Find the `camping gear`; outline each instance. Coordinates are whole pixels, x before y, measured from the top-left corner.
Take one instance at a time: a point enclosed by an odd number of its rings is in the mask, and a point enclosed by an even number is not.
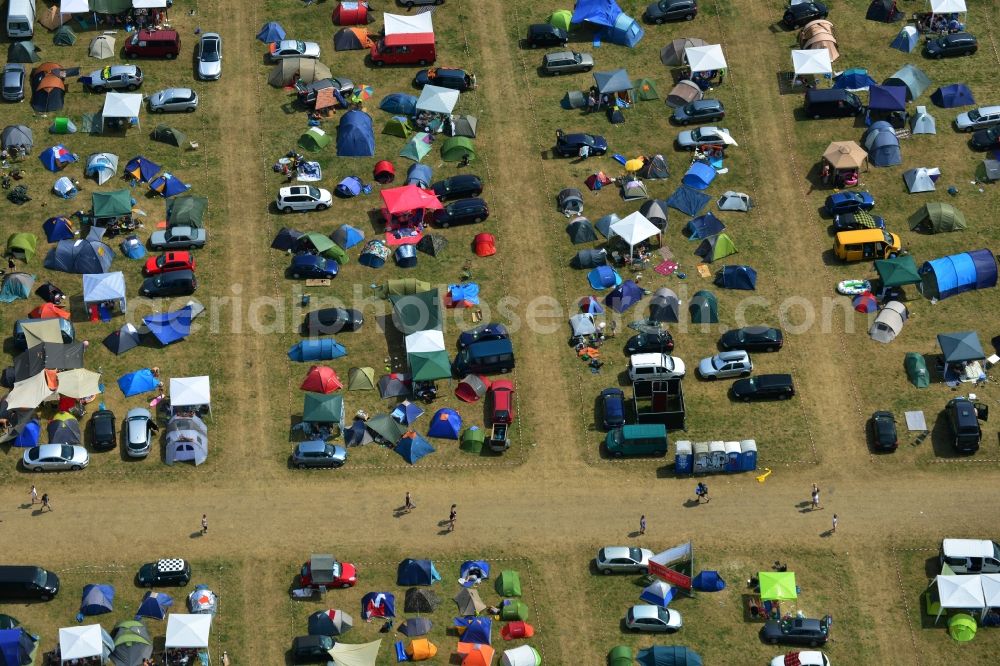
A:
[[[113,586],[105,584],[89,584],[84,586],[83,591],[79,617],[96,615],[113,612],[113,602],[115,595],[115,590]]]
[[[456,397],[465,402],[476,402],[484,396],[489,388],[490,384],[487,378],[475,375],[468,375],[460,381],[455,390]]]
[[[867,152],[870,163],[876,167],[883,167],[894,166],[902,163],[899,140],[892,126],[887,121],[877,121],[870,126],[862,136],[862,144]]]
[[[70,273],[105,273],[111,266],[114,254],[112,249],[105,243],[93,240],[64,240],[58,242],[54,248],[49,251],[44,263],[46,268]]]
[[[353,50],[368,50],[373,45],[373,41],[367,30],[363,28],[344,27],[337,31],[333,37],[334,48],[336,51]]]
[[[626,311],[638,302],[644,295],[644,290],[631,280],[627,280],[610,292],[604,299],[604,303],[620,314]]]
[[[147,591],[144,595],[140,603],[135,616],[136,620],[143,617],[159,620],[164,620],[167,614],[167,609],[173,605],[173,599],[167,594],[163,592]]]
[[[929,373],[923,355],[916,352],[907,352],[904,358],[904,366],[908,379],[918,388],[926,388],[930,384]]]
[[[5,303],[9,303],[19,299],[26,299],[30,296],[35,280],[35,276],[25,273],[6,273],[2,279],[2,286],[0,286],[0,302]]]
[[[582,214],[584,207],[583,198],[581,193],[578,189],[572,188],[566,188],[559,192],[557,199],[557,206],[560,211],[568,217]]]
[[[473,246],[473,250],[476,255],[480,257],[486,257],[496,255],[495,237],[491,234],[487,233],[481,233],[474,236]]]
[[[666,202],[669,207],[673,208],[693,217],[698,215],[701,210],[711,199],[709,196],[687,186],[681,185],[671,195]]]
[[[434,447],[429,444],[423,437],[416,433],[411,431],[405,435],[399,440],[394,449],[404,460],[410,464],[415,464],[418,460],[435,451]],[[408,583],[399,583],[402,584],[410,584]]]
[[[932,191],[936,189],[935,181],[940,175],[940,170],[936,168],[919,167],[907,170],[903,174],[903,178],[909,193],[920,193]]]
[[[678,82],[671,90],[667,96],[665,102],[668,107],[676,109],[692,102],[700,100],[705,96],[700,87],[693,81],[685,79]]]
[[[937,233],[959,231],[967,228],[965,216],[951,204],[946,203],[933,202],[924,205],[909,218],[910,229],[932,234]]]
[[[952,84],[940,87],[930,96],[933,103],[942,108],[951,108],[976,104],[972,93],[966,85],[962,84]]]
[[[385,185],[393,182],[395,178],[395,170],[391,162],[383,160],[378,162],[373,169],[373,179],[380,184]]]
[[[581,216],[576,218],[567,225],[566,230],[571,242],[575,245],[597,241],[598,237],[594,228],[590,221]]]
[[[353,627],[354,621],[350,615],[341,610],[335,609],[328,609],[315,612],[310,615],[308,619],[308,635],[329,636],[333,637],[342,635]]]
[[[164,143],[177,147],[188,145],[188,140],[186,134],[176,129],[164,124],[160,124],[155,127],[150,136],[152,140]]]
[[[921,291],[926,298],[942,299],[971,290],[995,287],[997,283],[997,263],[989,249],[981,249],[931,260],[924,263],[920,270],[922,277]]]
[[[465,452],[475,454],[481,454],[486,438],[484,430],[475,426],[466,430],[461,437],[460,449]]]
[[[685,227],[685,232],[689,240],[703,240],[721,233],[726,229],[725,225],[713,213],[709,212],[705,214],[690,220]]]
[[[678,316],[680,304],[680,300],[675,292],[668,288],[659,288],[654,293],[650,303],[650,314],[648,320],[652,322],[663,323],[677,323],[679,320]]]
[[[719,319],[718,312],[718,300],[712,292],[705,290],[700,290],[694,294],[688,307],[692,323],[699,323],[703,324],[718,323]]]
[[[660,57],[661,63],[669,67],[674,67],[686,64],[687,60],[685,54],[688,47],[704,46],[707,44],[703,39],[687,37],[673,40],[660,50]]]
[[[541,666],[542,662],[541,656],[536,649],[528,645],[522,645],[518,647],[511,649],[505,651],[501,659],[500,666]]]
[[[307,339],[293,345],[288,352],[289,360],[300,362],[323,360],[330,360],[342,357],[347,353],[346,349],[332,338],[325,338],[321,339]]]
[[[458,440],[462,424],[462,418],[455,410],[448,408],[441,408],[433,416],[427,434],[428,437],[434,437],[448,439]]]
[[[866,292],[854,297],[852,301],[852,305],[855,311],[866,314],[876,311],[878,308],[878,303],[873,294]]]
[[[859,295],[871,291],[871,284],[868,280],[850,279],[841,281],[837,285],[836,290],[839,294],[851,296]]]
[[[433,613],[441,603],[441,600],[433,590],[412,587],[406,590],[404,601],[404,612],[409,613]]]
[[[690,648],[683,646],[664,646],[657,645],[639,650],[636,659],[641,666],[702,666],[703,662],[701,657]]]

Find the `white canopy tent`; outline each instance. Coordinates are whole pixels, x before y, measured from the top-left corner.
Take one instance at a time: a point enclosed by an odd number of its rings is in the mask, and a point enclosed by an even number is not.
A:
[[[966,13],[967,9],[965,0],[930,0],[930,6],[932,14]]]
[[[213,614],[190,614],[172,613],[168,615],[164,647],[168,649],[175,648],[208,649]]]
[[[415,107],[418,111],[426,111],[431,113],[450,114],[458,102],[460,95],[459,91],[432,85],[426,85],[422,90]]]
[[[60,20],[60,25],[64,22],[67,15],[78,13],[86,14],[91,12],[89,4],[89,0],[61,0],[59,4]],[[96,13],[94,13],[95,23],[96,25]]]
[[[620,237],[629,245],[630,251],[638,244],[652,237],[660,234],[660,229],[639,212],[635,211],[624,218],[612,224],[610,228],[611,235]]]
[[[83,300],[85,305],[92,303],[99,303],[109,301],[116,303],[121,312],[125,313],[127,304],[125,279],[123,273],[119,271],[115,272],[96,274],[86,274],[82,275],[83,287]]]
[[[209,376],[197,376],[195,377],[175,377],[170,379],[169,394],[171,408],[182,407],[198,407],[206,405],[211,413],[211,393]]]
[[[337,643],[328,651],[331,657],[336,666],[374,666],[376,662],[381,642],[381,638],[372,642],[360,644]]]
[[[821,75],[832,74],[832,63],[828,49],[809,49],[807,50],[792,50],[792,62],[795,75]]]
[[[77,368],[57,373],[58,385],[58,393],[67,397],[79,399],[97,395],[100,391],[100,373],[83,368]]]
[[[688,47],[685,51],[685,55],[689,66],[692,73],[696,73],[727,68],[727,63],[720,44],[711,45]]]
[[[102,113],[102,131],[104,126],[104,122],[109,118],[115,118],[129,120],[136,119],[136,126],[139,126],[138,118],[143,102],[143,98],[142,94],[136,93],[126,93],[108,92],[105,97],[105,101]]]
[[[984,592],[981,580],[979,575],[937,575],[934,582],[938,587],[939,611],[935,619],[935,624],[946,609],[973,610],[983,611],[986,607]]]
[[[399,15],[387,13],[384,14],[384,34],[387,36],[398,34],[421,34],[434,32],[432,17],[432,12],[423,12],[423,13],[408,15]]]
[[[104,663],[108,658],[114,646],[112,639],[99,624],[61,628],[59,630],[59,640],[60,658],[62,664],[69,664],[79,660],[97,657]]]
[[[138,9],[142,9],[167,8],[167,0],[132,0],[132,7]]]
[[[31,377],[15,383],[13,387],[4,399],[8,410],[25,409],[34,410],[44,401],[56,398],[57,394],[49,387],[46,372],[42,371]]]
[[[415,353],[444,351],[446,348],[443,336],[443,332],[439,330],[425,330],[410,334],[405,337],[405,345],[407,354]]]

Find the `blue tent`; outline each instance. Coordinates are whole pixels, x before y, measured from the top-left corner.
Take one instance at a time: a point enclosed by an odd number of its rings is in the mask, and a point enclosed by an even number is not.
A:
[[[442,579],[431,560],[423,559],[415,559],[407,558],[400,562],[397,568],[397,584],[401,586],[412,586],[419,585],[428,586]]]
[[[43,229],[49,243],[64,240],[74,239],[75,235],[73,231],[71,221],[62,216],[50,218],[43,223]]]
[[[364,242],[364,232],[347,224],[339,226],[332,234],[331,239],[338,245],[345,250]]]
[[[577,0],[571,20],[572,25],[586,22],[605,27],[612,27],[622,11],[615,0]]]
[[[114,254],[112,249],[106,244],[97,240],[62,240],[47,254],[44,264],[46,268],[70,273],[91,274],[104,273],[108,272],[112,264]]]
[[[395,618],[395,607],[394,594],[387,592],[369,592],[362,597],[361,604],[361,618],[367,621],[374,617]]]
[[[996,261],[989,249],[982,249],[931,260],[924,263],[920,270],[923,279],[921,290],[926,297],[942,299],[971,290],[995,287],[997,283],[998,273]]]
[[[490,645],[492,638],[491,634],[492,626],[492,619],[486,616],[480,617],[454,617],[454,626],[461,631],[460,636],[461,642],[479,644]]]
[[[836,89],[842,89],[852,91],[868,90],[872,85],[876,85],[877,82],[868,75],[867,70],[860,68],[853,68],[847,70],[835,79],[832,87]]]
[[[715,178],[717,174],[714,168],[703,162],[694,162],[682,179],[683,184],[698,190],[705,190]]]
[[[147,591],[141,601],[135,616],[136,621],[143,617],[159,620],[164,620],[167,614],[167,609],[173,605],[173,599],[168,594],[161,592]]]
[[[682,185],[676,189],[666,202],[667,206],[671,207],[693,217],[697,215],[704,206],[710,201],[711,197],[691,188]]]
[[[413,464],[423,457],[435,451],[434,447],[429,444],[423,437],[416,433],[410,432],[399,441],[394,450],[405,459],[408,463]]]
[[[605,298],[604,303],[619,313],[623,313],[637,303],[644,295],[644,290],[631,280],[627,280],[610,292]]]
[[[137,260],[143,258],[146,254],[145,248],[141,240],[135,234],[132,234],[122,239],[119,245],[120,252],[129,259]]]
[[[866,130],[862,137],[862,145],[867,152],[870,163],[877,167],[886,167],[902,164],[899,140],[891,125],[885,121],[877,121]]]
[[[600,290],[616,287],[622,283],[622,279],[618,273],[611,267],[607,265],[603,265],[595,268],[589,272],[587,278],[590,285],[593,289]]]
[[[431,183],[433,176],[432,168],[428,165],[418,163],[414,163],[408,169],[404,185],[415,185],[426,189]]]
[[[351,110],[342,115],[337,131],[337,156],[342,157],[372,157],[375,152],[375,140],[372,119],[368,114],[359,110]]]
[[[396,406],[390,414],[390,416],[403,425],[409,425],[415,422],[417,418],[424,414],[424,410],[416,404],[409,401],[404,401]]]
[[[347,176],[335,186],[335,193],[339,196],[345,198],[351,198],[357,196],[362,192],[363,184],[360,178],[356,176]]]
[[[676,588],[661,580],[657,580],[644,588],[640,594],[640,600],[644,601],[650,604],[666,608],[673,599],[676,593]]]
[[[869,109],[874,110],[897,111],[905,111],[906,107],[906,88],[903,86],[885,86],[876,84],[869,87]]]
[[[171,173],[165,172],[149,181],[148,186],[150,190],[158,193],[165,198],[175,196],[191,189],[191,186],[183,182]]]
[[[467,581],[468,584],[462,584],[465,586],[471,586],[480,580],[489,578],[490,572],[490,566],[488,562],[483,560],[471,560],[463,562],[460,566],[460,579],[467,579],[470,575],[474,575],[477,580],[473,581]]]
[[[721,577],[717,571],[711,570],[707,570],[698,573],[693,580],[692,585],[695,590],[709,592],[722,591],[726,586],[725,582]]]
[[[726,228],[723,222],[711,212],[705,214],[690,220],[685,227],[685,231],[688,235],[688,240],[701,240],[720,233]]]
[[[25,273],[7,273],[2,280],[2,287],[0,287],[0,303],[10,303],[20,299],[28,299],[31,294],[31,290],[34,285],[36,276]]]
[[[80,614],[87,616],[97,615],[112,612],[115,593],[114,587],[107,584],[89,584],[84,586],[83,591],[80,609]]]
[[[462,418],[455,410],[448,408],[442,408],[437,411],[432,418],[430,426],[428,430],[427,436],[448,439],[458,440],[462,425]]]
[[[125,374],[117,380],[118,385],[125,397],[129,397],[140,394],[152,391],[159,387],[161,383],[153,374],[150,369],[146,368],[134,372]]]
[[[130,160],[126,165],[124,171],[128,175],[134,180],[141,182],[148,182],[154,178],[161,170],[161,166],[142,156],[136,156]]]
[[[332,338],[323,338],[321,339],[307,339],[293,345],[288,352],[288,358],[293,361],[303,362],[308,361],[339,359],[347,354],[346,349]]]
[[[402,93],[392,93],[385,96],[379,104],[380,109],[391,114],[401,114],[407,116],[415,115],[417,99],[414,95]]]
[[[940,87],[931,95],[931,100],[938,106],[945,108],[951,108],[976,104],[972,93],[966,85],[962,84],[952,84]]]
[[[753,268],[743,265],[731,265],[723,267],[717,274],[714,281],[715,285],[724,288],[742,290],[755,290],[757,278],[757,273]]]
[[[39,156],[39,159],[45,168],[53,172],[59,171],[67,164],[78,161],[78,157],[63,145],[59,144],[43,150]]]
[[[919,42],[919,34],[915,27],[911,26],[904,26],[890,44],[890,48],[896,49],[905,53],[910,53],[915,49]]]
[[[605,310],[598,299],[594,296],[589,296],[582,298],[580,304],[581,312],[587,314],[604,314]]]
[[[606,31],[606,39],[611,43],[628,47],[630,48],[635,47],[644,36],[644,31],[640,24],[633,18],[621,12],[616,18],[613,26]]]
[[[21,428],[17,436],[12,442],[13,446],[26,448],[34,446],[39,442],[41,430],[39,419],[33,418]]]
[[[467,282],[463,284],[454,284],[448,286],[448,297],[453,307],[469,307],[480,303],[479,295],[480,289],[478,283]]]
[[[694,651],[684,646],[660,646],[656,645],[639,651],[636,658],[641,666],[703,666],[702,658]]]
[[[267,22],[257,34],[256,38],[260,41],[266,43],[274,43],[285,39],[286,33],[280,23],[274,22]]]
[[[0,663],[4,666],[22,666],[33,663],[32,654],[36,648],[36,641],[22,626],[10,629],[0,630]]]
[[[382,241],[378,239],[373,239],[366,242],[358,259],[358,264],[372,268],[381,268],[385,263],[390,253],[388,246]]]
[[[144,323],[161,344],[167,345],[187,337],[190,333],[192,317],[192,306],[186,306],[176,311],[150,315],[143,318]]]
[[[418,262],[417,253],[415,245],[408,244],[397,247],[394,253],[394,260],[398,268],[413,268],[417,266]]]

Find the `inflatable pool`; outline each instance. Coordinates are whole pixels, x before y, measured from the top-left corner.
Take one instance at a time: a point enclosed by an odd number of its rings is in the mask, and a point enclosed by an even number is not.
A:
[[[837,292],[843,295],[859,295],[871,290],[871,283],[867,280],[846,280],[839,282],[836,288]]]

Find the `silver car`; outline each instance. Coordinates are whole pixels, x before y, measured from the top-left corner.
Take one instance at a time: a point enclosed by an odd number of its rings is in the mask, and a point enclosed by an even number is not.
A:
[[[319,58],[321,53],[319,44],[315,42],[309,42],[290,39],[286,39],[272,44],[269,53],[269,57],[272,61],[276,61],[288,58],[306,58],[315,59]]]
[[[60,444],[42,444],[31,447],[23,453],[22,463],[25,469],[33,472],[70,470],[81,470],[89,465],[89,455],[85,447]]]
[[[2,75],[2,97],[4,101],[18,102],[23,100],[25,96],[24,90],[25,74],[25,70],[23,64],[13,63],[9,63],[3,66]]]
[[[207,235],[204,229],[187,226],[174,226],[165,230],[153,232],[150,237],[149,242],[150,248],[157,251],[171,249],[191,249],[204,247]]]
[[[542,70],[545,74],[554,75],[558,75],[563,73],[586,72],[590,71],[594,65],[593,57],[587,53],[580,53],[568,50],[550,53],[543,55]]]
[[[195,55],[197,66],[197,77],[202,80],[217,80],[221,77],[222,69],[222,39],[218,33],[204,33],[196,44]]]
[[[595,559],[595,566],[601,573],[608,575],[615,573],[648,573],[649,560],[654,554],[651,550],[624,546],[612,546],[600,549]]]
[[[94,92],[100,93],[109,90],[123,90],[133,91],[142,85],[143,79],[142,71],[138,66],[125,64],[127,65],[112,65],[93,72],[87,77],[89,81],[88,86]]]
[[[124,424],[126,453],[129,457],[140,458],[145,457],[151,452],[153,427],[152,418],[148,409],[142,408],[133,408],[128,411]]]
[[[975,130],[988,128],[1000,124],[1000,106],[986,106],[958,114],[955,121],[956,128],[960,131],[970,132]]]
[[[683,131],[679,133],[676,140],[678,147],[691,150],[702,146],[716,144],[725,145],[736,145],[735,141],[732,140],[729,129],[712,126],[705,126],[693,130]]]
[[[672,633],[678,631],[683,626],[681,614],[675,610],[663,608],[655,605],[635,605],[627,611],[625,622],[627,628],[634,631],[664,633]]]
[[[712,380],[723,378],[740,377],[745,377],[751,374],[753,367],[749,354],[743,350],[735,350],[733,351],[725,351],[710,357],[701,360],[698,366],[698,373],[702,378]]]
[[[193,112],[198,107],[199,99],[197,92],[189,88],[169,88],[157,92],[148,98],[149,110],[154,113],[173,112]]]

